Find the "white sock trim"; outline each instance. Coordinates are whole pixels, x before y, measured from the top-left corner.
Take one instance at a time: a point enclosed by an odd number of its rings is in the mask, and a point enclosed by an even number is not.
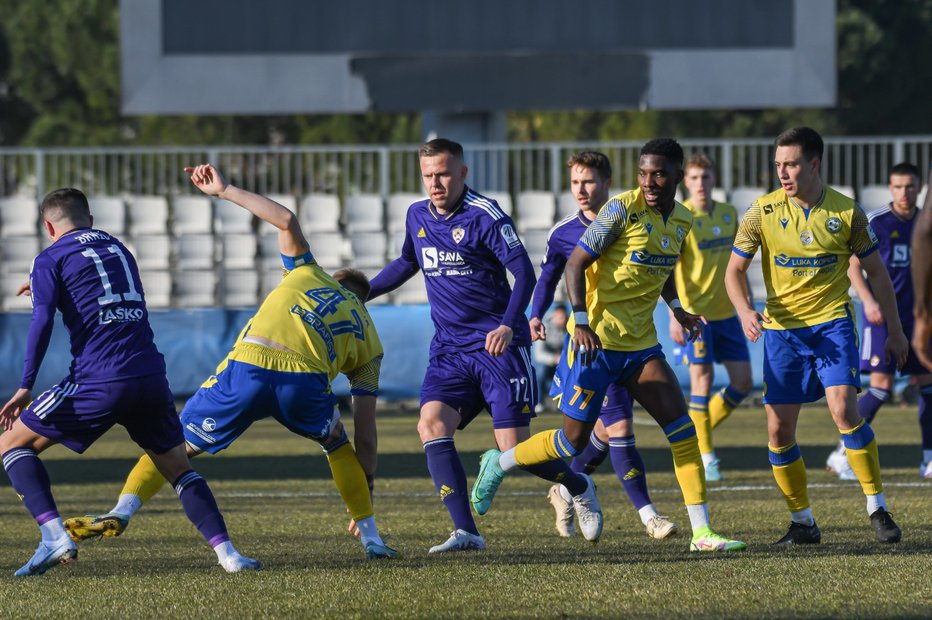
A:
[[[646,526],[649,520],[653,517],[660,515],[653,505],[654,504],[648,504],[637,510],[642,524]]]
[[[687,510],[692,530],[695,531],[701,528],[710,526],[707,503],[701,503],[703,504],[686,505]]]
[[[500,455],[499,464],[503,471],[507,472],[517,467],[518,466],[515,455],[515,449],[511,448]]]
[[[887,506],[883,492],[873,495],[866,495],[866,506],[868,515],[872,514],[881,508],[887,511]]]
[[[120,516],[128,519],[132,517],[143,505],[141,498],[136,494],[121,494],[116,505],[114,507],[109,514],[119,515]]]
[[[792,522],[810,526],[814,525],[814,517],[810,506],[800,511],[791,511],[791,520]]]

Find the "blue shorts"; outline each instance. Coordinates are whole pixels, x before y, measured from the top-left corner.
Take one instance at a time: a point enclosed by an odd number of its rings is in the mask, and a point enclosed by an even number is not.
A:
[[[191,445],[199,450],[214,454],[228,447],[254,422],[272,416],[291,431],[319,442],[326,440],[339,420],[336,397],[331,393],[328,376],[322,373],[307,373],[272,371],[251,364],[230,360],[227,366],[209,387],[201,387],[187,402],[181,413],[185,439]]]
[[[461,422],[458,428],[463,429],[484,409],[490,410],[494,429],[528,427],[538,400],[536,375],[531,361],[530,346],[509,346],[502,356],[494,357],[483,349],[468,351],[453,351],[436,355],[430,359],[421,391],[420,402],[422,406],[427,402],[439,401],[457,410],[461,416]]]
[[[739,318],[735,316],[727,319],[712,321],[702,326],[702,332],[700,338],[684,347],[690,364],[706,364],[719,363],[727,361],[750,361],[749,348]]]
[[[763,403],[768,404],[797,404],[813,402],[825,395],[824,387],[847,385],[860,389],[860,377],[858,373],[858,340],[854,322],[849,318],[841,318],[811,327],[782,330],[764,330],[764,366],[763,370],[764,390]]]
[[[619,381],[608,386],[603,399],[599,418],[606,427],[623,420],[630,420],[633,415],[633,399],[628,391]],[[561,372],[564,377],[568,374],[567,355],[570,338],[568,333],[564,341],[564,346],[549,392],[550,397],[559,402],[562,398],[562,386]]]
[[[862,312],[863,337],[861,346],[860,367],[861,373],[872,373],[895,374],[897,370],[896,363],[894,359],[886,360],[884,348],[888,333],[886,324],[878,326],[868,323]],[[925,368],[917,358],[911,343],[914,324],[911,315],[908,321],[901,316],[903,328],[910,345],[907,360],[903,368],[899,370],[901,375],[917,375],[930,374],[930,370]]]
[[[595,358],[589,366],[584,366],[574,359],[570,359],[565,350],[555,377],[555,383],[559,380],[560,394],[560,408],[563,413],[574,419],[585,422],[593,422],[600,417],[609,388],[618,388],[651,358],[664,358],[662,347],[658,344],[647,349],[629,352],[600,350]],[[621,408],[627,402],[627,413],[630,418],[630,397],[625,389],[626,398],[615,392],[615,402],[608,401],[613,422],[620,419]],[[608,426],[609,420],[603,420]]]
[[[27,428],[40,435],[61,444],[75,452],[82,453],[115,424],[123,425],[134,442],[142,448],[161,454],[182,444],[184,440],[173,396],[164,373],[113,381],[107,383],[77,384],[68,378],[38,396],[21,414],[20,418]]]

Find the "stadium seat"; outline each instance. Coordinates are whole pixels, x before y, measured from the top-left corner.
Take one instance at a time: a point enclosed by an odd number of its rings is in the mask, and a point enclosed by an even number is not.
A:
[[[221,302],[224,307],[252,307],[258,304],[259,272],[252,268],[247,269],[225,269],[222,276],[221,291]]]
[[[419,270],[415,275],[403,284],[391,294],[393,303],[397,305],[412,304],[421,304],[428,303],[423,273]]]
[[[283,273],[280,261],[277,267],[264,267],[260,272],[260,300],[262,300],[282,281]]]
[[[166,270],[148,270],[140,269],[140,276],[147,308],[166,308],[171,306],[172,288],[172,278],[170,272]]]
[[[256,236],[251,233],[241,233],[237,234],[228,234],[220,235],[220,241],[222,249],[222,256],[221,261],[224,268],[229,270],[238,269],[255,269],[258,246]]]
[[[17,274],[21,277],[28,277],[33,260],[40,251],[40,241],[37,235],[32,236],[10,237],[6,238],[0,243],[2,259],[2,272]]]
[[[552,193],[541,191],[526,191],[518,194],[516,208],[517,227],[520,231],[524,231],[536,229],[541,230],[548,230],[553,226],[556,209],[556,203]]]
[[[386,264],[387,239],[385,234],[381,232],[376,232],[372,233],[355,233],[350,237],[351,253],[350,264],[356,267],[363,268],[380,268]]]
[[[217,274],[212,270],[179,270],[174,272],[175,298],[177,305],[184,308],[201,307],[211,307],[216,305],[216,298],[215,293],[217,285]]]
[[[513,216],[514,212],[513,203],[510,193],[498,191],[481,191],[480,194],[495,201],[501,210],[510,216]]]
[[[93,227],[119,237],[125,233],[127,229],[126,222],[126,206],[122,198],[105,196],[88,197],[91,215],[93,216]]]
[[[292,194],[267,194],[268,198],[282,205],[288,209],[297,216],[298,212],[297,200]],[[258,225],[258,234],[264,234],[277,233],[278,229],[271,224],[263,220],[259,220]]]
[[[178,196],[172,202],[172,229],[175,235],[192,234],[208,234],[212,232],[212,200],[205,196]]]
[[[2,309],[5,311],[30,311],[32,307],[30,297],[25,295],[19,296],[16,295],[17,290],[28,280],[28,274],[12,273],[3,273],[0,277],[2,290],[0,290],[0,299],[2,299]]]
[[[312,233],[335,232],[340,231],[340,205],[339,196],[332,194],[313,193],[308,195],[302,200],[299,215],[299,220],[305,235]]]
[[[860,188],[858,192],[858,202],[865,211],[868,212],[887,205],[891,202],[892,198],[889,188],[884,185],[868,185]]]
[[[855,197],[855,191],[853,186],[847,185],[831,185],[835,190],[847,197],[854,199]]]
[[[348,244],[344,236],[339,233],[329,232],[331,233],[315,233],[307,236],[308,241],[311,251],[318,263],[325,267],[330,267],[335,269],[341,267],[347,255]]]
[[[560,194],[558,200],[558,218],[577,212],[579,210],[579,206],[572,193],[572,192],[567,191]]]
[[[225,200],[220,199],[216,199],[214,205],[215,222],[214,229],[217,233],[228,234],[245,233],[249,233],[253,232],[254,217],[251,212],[235,204]]]
[[[714,187],[712,191],[712,197],[713,201],[718,202],[727,202],[727,194],[724,188],[718,187]]]
[[[215,254],[214,236],[206,234],[185,234],[177,237],[177,267],[183,270],[210,269],[214,268]]]
[[[169,232],[168,223],[168,202],[164,196],[134,196],[129,199],[127,204],[131,230],[133,235],[164,235]]]
[[[424,199],[424,195],[413,193],[396,193],[389,196],[387,208],[387,214],[388,224],[387,229],[391,234],[400,231],[404,232],[407,212],[410,205],[417,201]]]
[[[171,251],[171,237],[164,234],[137,235],[131,243],[138,267],[142,270],[166,270],[170,267]]]
[[[388,260],[393,260],[401,255],[403,245],[406,234],[404,230],[397,231],[389,233],[388,256]]]
[[[735,187],[731,192],[730,203],[737,208],[738,217],[741,218],[754,201],[761,196],[767,193],[767,190],[761,187],[740,186],[742,187]]]
[[[384,216],[382,198],[377,194],[358,194],[345,199],[345,213],[347,230],[354,233],[359,232],[375,232],[384,230]]]
[[[35,235],[43,230],[39,218],[39,207],[35,200],[30,198],[12,197],[0,199],[0,233],[3,237]]]

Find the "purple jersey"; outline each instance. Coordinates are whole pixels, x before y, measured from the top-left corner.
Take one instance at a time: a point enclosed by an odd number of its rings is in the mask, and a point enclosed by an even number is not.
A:
[[[432,320],[436,329],[431,345],[431,357],[442,351],[467,351],[484,348],[487,334],[504,323],[513,328],[512,346],[528,346],[530,342],[529,327],[523,313],[528,299],[522,301],[516,317],[505,316],[513,293],[506,275],[506,266],[530,264],[524,247],[516,233],[512,219],[500,209],[495,201],[484,197],[467,188],[459,202],[447,215],[440,216],[427,198],[412,204],[407,212],[405,237],[399,261],[423,271]],[[529,298],[534,280],[526,290]],[[378,280],[373,280],[373,289],[377,288]]]
[[[154,343],[140,279],[134,257],[119,240],[100,230],[81,228],[68,232],[35,258],[30,276],[33,316],[29,331],[21,388],[31,389],[51,336],[56,308],[61,311],[64,323],[69,333],[73,358],[68,379],[78,384],[107,382],[165,372],[164,360]]]
[[[541,263],[541,270],[537,285],[534,292],[531,313],[531,317],[543,318],[553,301],[556,288],[563,273],[568,258],[591,222],[585,218],[581,210],[576,213],[566,217],[554,226],[548,235],[545,255]]]
[[[889,273],[893,285],[898,311],[902,321],[911,325],[913,321],[912,314],[914,299],[910,266],[911,250],[910,242],[918,210],[912,219],[904,220],[888,205],[871,212],[868,219],[871,227],[878,238],[878,252]]]

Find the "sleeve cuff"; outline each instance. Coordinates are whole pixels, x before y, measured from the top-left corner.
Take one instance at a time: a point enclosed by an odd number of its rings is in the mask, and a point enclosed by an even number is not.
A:
[[[856,255],[860,259],[861,259],[873,253],[879,249],[879,245],[876,244],[864,252]]]
[[[581,247],[594,258],[596,259],[600,258],[600,254],[598,253],[587,245],[581,240],[576,244]]]
[[[733,245],[732,252],[742,257],[747,258],[753,258],[754,254],[750,253],[748,253],[734,246]]]

